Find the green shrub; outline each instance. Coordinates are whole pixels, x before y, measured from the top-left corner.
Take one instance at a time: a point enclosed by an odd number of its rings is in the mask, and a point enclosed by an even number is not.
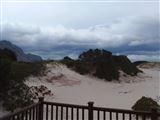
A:
[[[131,62],[127,57],[128,56],[121,55],[119,56],[113,56],[113,58],[115,62],[115,63],[118,68],[119,69],[128,74],[134,76],[135,74],[136,76],[138,72],[143,72],[139,70],[134,63]]]
[[[90,73],[91,69],[92,69],[90,64],[86,62],[78,60],[76,62],[75,60],[74,66],[74,70],[79,73],[83,75],[88,74]]]
[[[151,111],[152,108],[160,108],[160,107],[157,102],[152,99],[153,98],[145,97],[144,96],[136,102],[132,107],[133,110],[146,111]]]
[[[15,53],[10,50],[5,48],[6,49],[0,49],[0,59],[5,59],[13,61],[16,61],[17,59]]]
[[[70,68],[74,67],[75,63],[75,60],[71,59],[71,58],[67,56],[62,59],[64,60],[59,61],[63,64],[64,64],[69,68]]]
[[[96,63],[96,71],[94,75],[98,77],[98,78],[105,79],[109,81],[113,80],[111,79],[118,80],[119,78],[119,73],[116,69],[114,65],[109,62],[105,61],[100,61]]]
[[[22,108],[29,105],[33,103],[32,98],[32,96],[29,96],[27,93],[28,88],[29,90],[28,86],[24,85],[26,84],[20,83],[16,83],[13,88],[8,90],[5,94],[4,96],[3,94],[3,105],[5,109],[6,107],[6,110],[11,111],[13,111],[18,108]]]
[[[114,80],[118,80],[119,78],[119,70],[121,70],[125,73],[129,74],[130,75],[137,75],[138,72],[142,72],[127,58],[128,57],[123,55],[119,56],[116,56],[112,55],[112,53],[108,51],[104,50],[94,49],[95,50],[91,49],[79,55],[79,59],[77,60],[72,60],[71,58],[67,57],[64,58],[61,62],[66,65],[68,65],[66,66],[73,69],[77,72],[81,74],[90,74],[97,77],[102,79],[106,79],[108,81]]]
[[[14,55],[11,51],[5,50],[0,50],[0,102],[2,102],[4,107],[7,109],[5,110],[13,111],[18,108],[21,108],[30,104],[33,103],[32,98],[32,96],[27,95],[27,90],[30,88],[24,84],[24,82],[25,78],[31,75],[36,75],[41,74],[41,70],[42,72],[45,68],[42,62],[29,63],[23,62],[17,62]]]
[[[1,93],[4,93],[8,88],[9,90],[10,83],[10,79],[11,65],[11,61],[6,59],[0,59],[0,100],[1,98]]]
[[[44,68],[45,69],[44,65],[40,62],[34,63],[19,62],[18,62],[13,62],[11,66],[11,78],[15,80],[24,80],[24,78],[30,75],[37,75],[41,73],[41,70],[42,72]]]
[[[4,93],[8,88],[9,90],[10,84],[11,75],[10,77],[11,70],[11,66],[12,62],[17,60],[16,55],[11,50],[5,49],[0,49],[0,101],[1,99],[2,93]]]
[[[146,61],[136,61],[132,63],[137,66],[145,63],[149,63]]]

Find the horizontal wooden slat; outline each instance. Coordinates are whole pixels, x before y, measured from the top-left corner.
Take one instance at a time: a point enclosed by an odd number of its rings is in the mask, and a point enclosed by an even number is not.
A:
[[[86,105],[82,105],[70,104],[65,103],[47,102],[38,102],[40,103],[33,104],[20,110],[13,113],[12,113],[0,118],[0,120],[9,120],[14,117],[20,117],[21,119],[26,118],[36,120],[38,119],[39,109],[38,109],[41,104],[42,106],[42,104],[46,106],[44,110],[45,110],[45,115],[46,120],[49,120],[49,116],[50,114],[52,120],[53,118],[53,114],[57,120],[58,119],[61,118],[62,119],[66,117],[67,120],[70,115],[72,120],[76,118],[78,120],[80,115],[81,115],[82,120],[85,119],[86,116],[89,116],[88,112],[85,113],[84,111],[88,111],[90,110],[97,111],[97,119],[101,119],[101,115],[102,116],[104,120],[107,118],[106,114],[109,113],[110,120],[112,120],[112,113],[116,115],[116,118],[114,119],[118,120],[120,118],[119,115],[122,115],[122,119],[124,120],[128,114],[129,118],[129,120],[132,120],[132,116],[134,116],[135,115],[137,120],[138,120],[138,116],[145,116],[142,118],[147,118],[147,117],[151,118],[152,112],[142,111],[137,111],[121,109],[110,108],[98,107],[94,107],[94,106],[90,108],[90,107]],[[68,109],[71,110],[71,113],[68,112]],[[157,114],[160,118],[160,113],[158,113]],[[53,110],[53,107],[55,107],[55,110]],[[51,114],[47,112],[51,111]],[[82,114],[82,115],[79,113],[80,111]],[[49,109],[50,107],[51,109],[51,110]],[[99,114],[102,113],[104,114]],[[60,117],[58,116],[61,115]]]
[[[69,104],[65,103],[61,103],[49,102],[44,102],[44,104],[53,105],[58,106],[69,107],[73,108],[71,107],[76,108],[82,108],[80,109],[84,108],[82,109],[88,109],[88,106],[81,105]]]
[[[93,110],[96,110],[99,111],[97,110],[109,112],[113,112],[117,113],[115,112],[121,113],[134,114],[144,115],[151,116],[151,112],[143,111],[135,111],[131,110],[119,109],[109,108],[97,107],[93,107]]]
[[[21,109],[22,110],[18,110],[14,112],[4,116],[0,117],[0,120],[3,120],[8,119],[13,117],[11,116],[14,116],[18,115],[22,113],[24,113],[28,110],[36,107],[37,106],[38,106],[42,103],[35,103],[31,105]]]

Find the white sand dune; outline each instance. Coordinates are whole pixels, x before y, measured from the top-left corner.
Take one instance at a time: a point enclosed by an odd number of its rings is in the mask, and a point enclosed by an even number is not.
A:
[[[95,102],[95,106],[99,106],[116,108],[131,109],[132,105],[139,99],[143,96],[151,97],[159,102],[158,99],[160,95],[159,94],[159,79],[160,71],[157,69],[145,69],[141,69],[144,73],[137,74],[139,75],[135,77],[129,76],[125,76],[121,75],[120,82],[110,82],[86,75],[81,75],[67,68],[66,66],[57,64],[47,64],[46,76],[36,77],[31,76],[26,80],[26,84],[30,86],[38,86],[43,85],[49,88],[54,95],[52,96],[46,96],[45,99],[47,101],[62,102],[66,103],[79,104],[87,104],[88,101],[93,101]]]
[[[46,86],[53,92],[54,96],[46,96],[45,99],[47,101],[62,102],[66,103],[79,104],[87,104],[88,101],[93,101],[95,102],[95,106],[100,106],[114,108],[131,109],[132,105],[139,99],[143,96],[147,96],[157,100],[158,102],[159,90],[159,76],[160,72],[159,70],[154,68],[150,69],[141,69],[145,72],[143,73],[138,74],[138,76],[132,77],[127,75],[123,76],[124,72],[121,72],[121,75],[120,82],[108,82],[88,75],[84,76],[77,73],[69,69],[65,66],[64,65],[60,65],[50,64],[51,65],[47,65],[47,71],[45,76],[43,77],[39,77],[38,79],[35,77],[29,77],[26,83],[30,86],[34,85],[37,86],[42,85]],[[95,116],[93,117],[97,118],[96,114],[94,114]],[[132,115],[133,119],[134,120],[134,115],[133,117]],[[102,117],[104,116],[100,116],[100,118]],[[115,117],[115,115],[112,116]]]
[[[31,87],[32,86],[39,86],[43,85],[47,87],[53,94],[53,96],[45,96],[45,101],[58,102],[66,103],[79,104],[86,105],[88,101],[94,101],[96,107],[97,106],[114,108],[131,109],[131,108],[135,102],[143,96],[151,97],[157,101],[159,104],[160,102],[160,93],[159,89],[160,83],[160,70],[159,66],[149,67],[149,65],[148,64],[146,68],[144,65],[140,68],[143,72],[134,77],[126,75],[124,76],[122,71],[121,74],[120,81],[118,82],[110,82],[87,75],[81,75],[67,68],[66,66],[58,64],[52,63],[54,64],[47,64],[47,69],[44,76],[40,76],[36,77],[32,76],[26,78],[26,84]],[[0,116],[1,116],[7,113],[9,113],[0,107]]]

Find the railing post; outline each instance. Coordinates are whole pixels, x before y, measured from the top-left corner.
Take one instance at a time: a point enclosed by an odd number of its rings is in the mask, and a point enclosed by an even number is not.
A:
[[[39,118],[38,120],[43,120],[43,107],[44,97],[40,97],[39,100],[40,104],[39,109],[38,119]]]
[[[157,113],[157,108],[152,108],[151,112],[152,112],[151,116],[151,120],[158,120],[158,114],[157,116],[158,111]]]
[[[89,120],[93,120],[93,106],[94,102],[88,102],[88,118]]]

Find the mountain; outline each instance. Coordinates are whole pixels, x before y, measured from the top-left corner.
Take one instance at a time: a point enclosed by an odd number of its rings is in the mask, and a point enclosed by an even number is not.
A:
[[[5,48],[10,50],[14,52],[16,55],[18,61],[31,62],[42,61],[42,58],[40,56],[31,54],[30,53],[28,54],[24,53],[24,51],[19,47],[15,45],[8,41],[4,40],[0,41],[0,49],[5,49]]]
[[[137,66],[138,66],[142,64],[149,63],[146,61],[134,61],[136,62],[132,62]]]

